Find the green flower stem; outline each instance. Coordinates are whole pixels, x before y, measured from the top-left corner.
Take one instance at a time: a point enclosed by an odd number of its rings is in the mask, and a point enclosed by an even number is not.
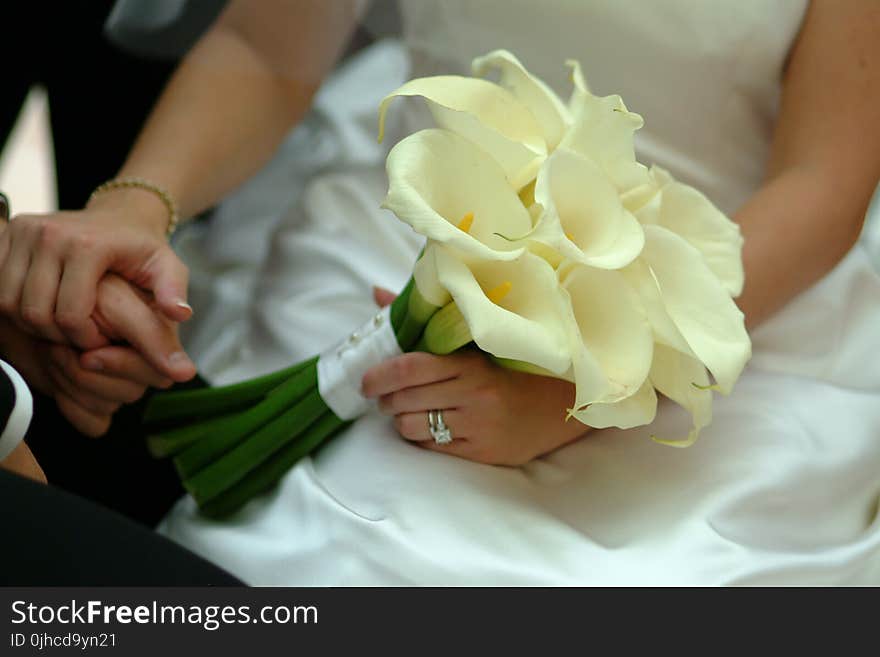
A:
[[[414,283],[408,302],[408,315],[416,322],[423,326],[428,322],[439,309],[439,307],[429,302],[422,294]]]
[[[222,432],[240,413],[230,413],[216,416],[196,424],[187,424],[147,437],[147,443],[150,453],[157,458],[173,456],[202,438]]]
[[[175,465],[182,479],[189,478],[246,440],[249,435],[271,420],[277,417],[317,388],[317,374],[315,360],[306,369],[301,371],[271,391],[264,400],[245,411],[238,413],[222,426],[218,427],[214,420],[189,425],[188,429],[199,434],[197,441],[178,454],[175,460]]]
[[[390,315],[393,329],[399,345],[403,351],[409,351],[418,339],[422,332],[426,323],[438,309],[427,301],[418,290],[411,277],[403,290],[392,303]]]
[[[327,440],[348,426],[350,422],[342,421],[333,414],[328,412],[308,428],[305,433],[289,443],[231,487],[221,493],[200,507],[202,513],[211,518],[223,518],[235,512],[250,500],[273,486],[302,458],[311,453]]]
[[[400,293],[390,305],[390,320],[393,328],[396,334],[403,323],[407,314],[408,309],[409,297],[415,285],[414,281],[411,277]]]
[[[315,387],[307,396],[291,408],[271,421],[265,424],[230,451],[191,477],[184,480],[184,486],[192,495],[200,506],[229,488],[295,438],[329,410]]]
[[[470,330],[461,312],[455,302],[451,302],[435,313],[425,327],[422,336],[411,350],[443,355],[451,353],[472,341]]]
[[[242,406],[259,399],[288,379],[315,363],[318,358],[312,358],[287,368],[250,380],[224,386],[157,394],[150,400],[144,415],[144,421],[149,424],[192,417],[211,415],[225,411],[229,411],[231,407]]]

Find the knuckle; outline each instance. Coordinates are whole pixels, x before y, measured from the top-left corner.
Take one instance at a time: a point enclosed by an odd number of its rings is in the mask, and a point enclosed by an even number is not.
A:
[[[52,317],[51,312],[47,309],[34,306],[23,306],[21,309],[21,316],[24,321],[33,327],[45,328],[52,324]]]
[[[439,359],[449,357],[447,356],[436,356],[432,354],[424,352],[412,352],[408,354],[411,366],[415,371],[427,368],[435,364]]]
[[[70,237],[69,242],[71,252],[91,252],[97,245],[97,241],[94,235],[88,232],[81,231]]]
[[[396,380],[404,380],[410,377],[414,370],[412,362],[414,360],[405,356],[402,356],[393,361],[392,374]]]
[[[379,411],[385,414],[393,414],[393,410],[395,407],[395,393],[389,393],[380,397],[378,401],[378,407]]]
[[[500,389],[493,385],[487,385],[478,389],[476,394],[482,405],[494,406],[502,402],[502,397]]]
[[[38,230],[40,225],[43,221],[43,217],[38,215],[23,214],[19,214],[14,216],[8,225],[10,233],[17,235],[29,235]]]
[[[78,311],[74,310],[57,310],[55,314],[55,323],[61,328],[67,330],[75,330],[80,328],[83,322],[83,319]]]
[[[43,219],[34,219],[29,222],[32,226],[36,234],[36,243],[42,248],[52,250],[60,246],[64,238],[64,230],[63,226],[57,223]]]

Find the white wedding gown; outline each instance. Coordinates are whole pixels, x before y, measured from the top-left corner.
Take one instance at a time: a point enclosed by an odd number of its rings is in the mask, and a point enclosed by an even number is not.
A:
[[[880,279],[860,244],[836,268],[754,333],[754,357],[731,396],[717,399],[714,421],[694,447],[682,450],[657,445],[648,434],[675,435],[686,429],[686,417],[662,403],[653,426],[638,429],[594,431],[584,439],[517,469],[481,465],[415,448],[397,436],[389,419],[371,411],[317,454],[294,467],[277,487],[222,523],[201,518],[190,498],[182,499],[163,522],[162,532],[255,585],[375,585],[880,584]],[[319,98],[316,111],[266,173],[225,207],[216,222],[185,235],[180,247],[193,263],[195,301],[211,302],[189,343],[204,372],[218,384],[256,375],[318,352],[374,313],[370,285],[400,288],[410,271],[421,241],[403,224],[377,207],[385,191],[383,152],[373,141],[377,101],[406,77],[406,54],[413,64],[411,76],[468,71],[470,58],[496,48],[507,48],[565,97],[569,89],[564,59],[580,59],[594,94],[618,93],[646,120],[637,142],[641,162],[659,164],[702,190],[732,214],[759,185],[776,109],[781,67],[805,12],[805,0],[628,1],[610,0],[426,0],[402,3],[406,49],[383,42],[342,70]],[[410,130],[419,121],[418,101],[401,102],[391,124]],[[297,203],[273,224],[271,206],[297,197]],[[243,208],[257,220],[244,229]],[[318,171],[303,189],[302,172]],[[268,253],[259,239],[271,230]]]

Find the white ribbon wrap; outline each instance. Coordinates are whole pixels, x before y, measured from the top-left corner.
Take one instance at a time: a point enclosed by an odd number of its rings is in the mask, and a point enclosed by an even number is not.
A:
[[[352,420],[363,414],[369,407],[369,402],[361,393],[361,381],[364,374],[372,367],[386,360],[402,353],[396,339],[390,319],[390,307],[389,305],[342,342],[320,354],[317,365],[317,376],[319,393],[331,411],[343,420]]]

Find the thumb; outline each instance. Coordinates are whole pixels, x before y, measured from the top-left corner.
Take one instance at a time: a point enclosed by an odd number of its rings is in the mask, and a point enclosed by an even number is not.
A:
[[[171,249],[166,246],[156,254],[148,266],[146,271],[147,283],[146,287],[152,290],[157,307],[167,318],[177,322],[186,321],[193,316],[193,308],[187,303],[188,269]]]
[[[373,291],[374,300],[381,308],[391,304],[395,300],[398,295],[395,293],[385,288],[374,286]]]

